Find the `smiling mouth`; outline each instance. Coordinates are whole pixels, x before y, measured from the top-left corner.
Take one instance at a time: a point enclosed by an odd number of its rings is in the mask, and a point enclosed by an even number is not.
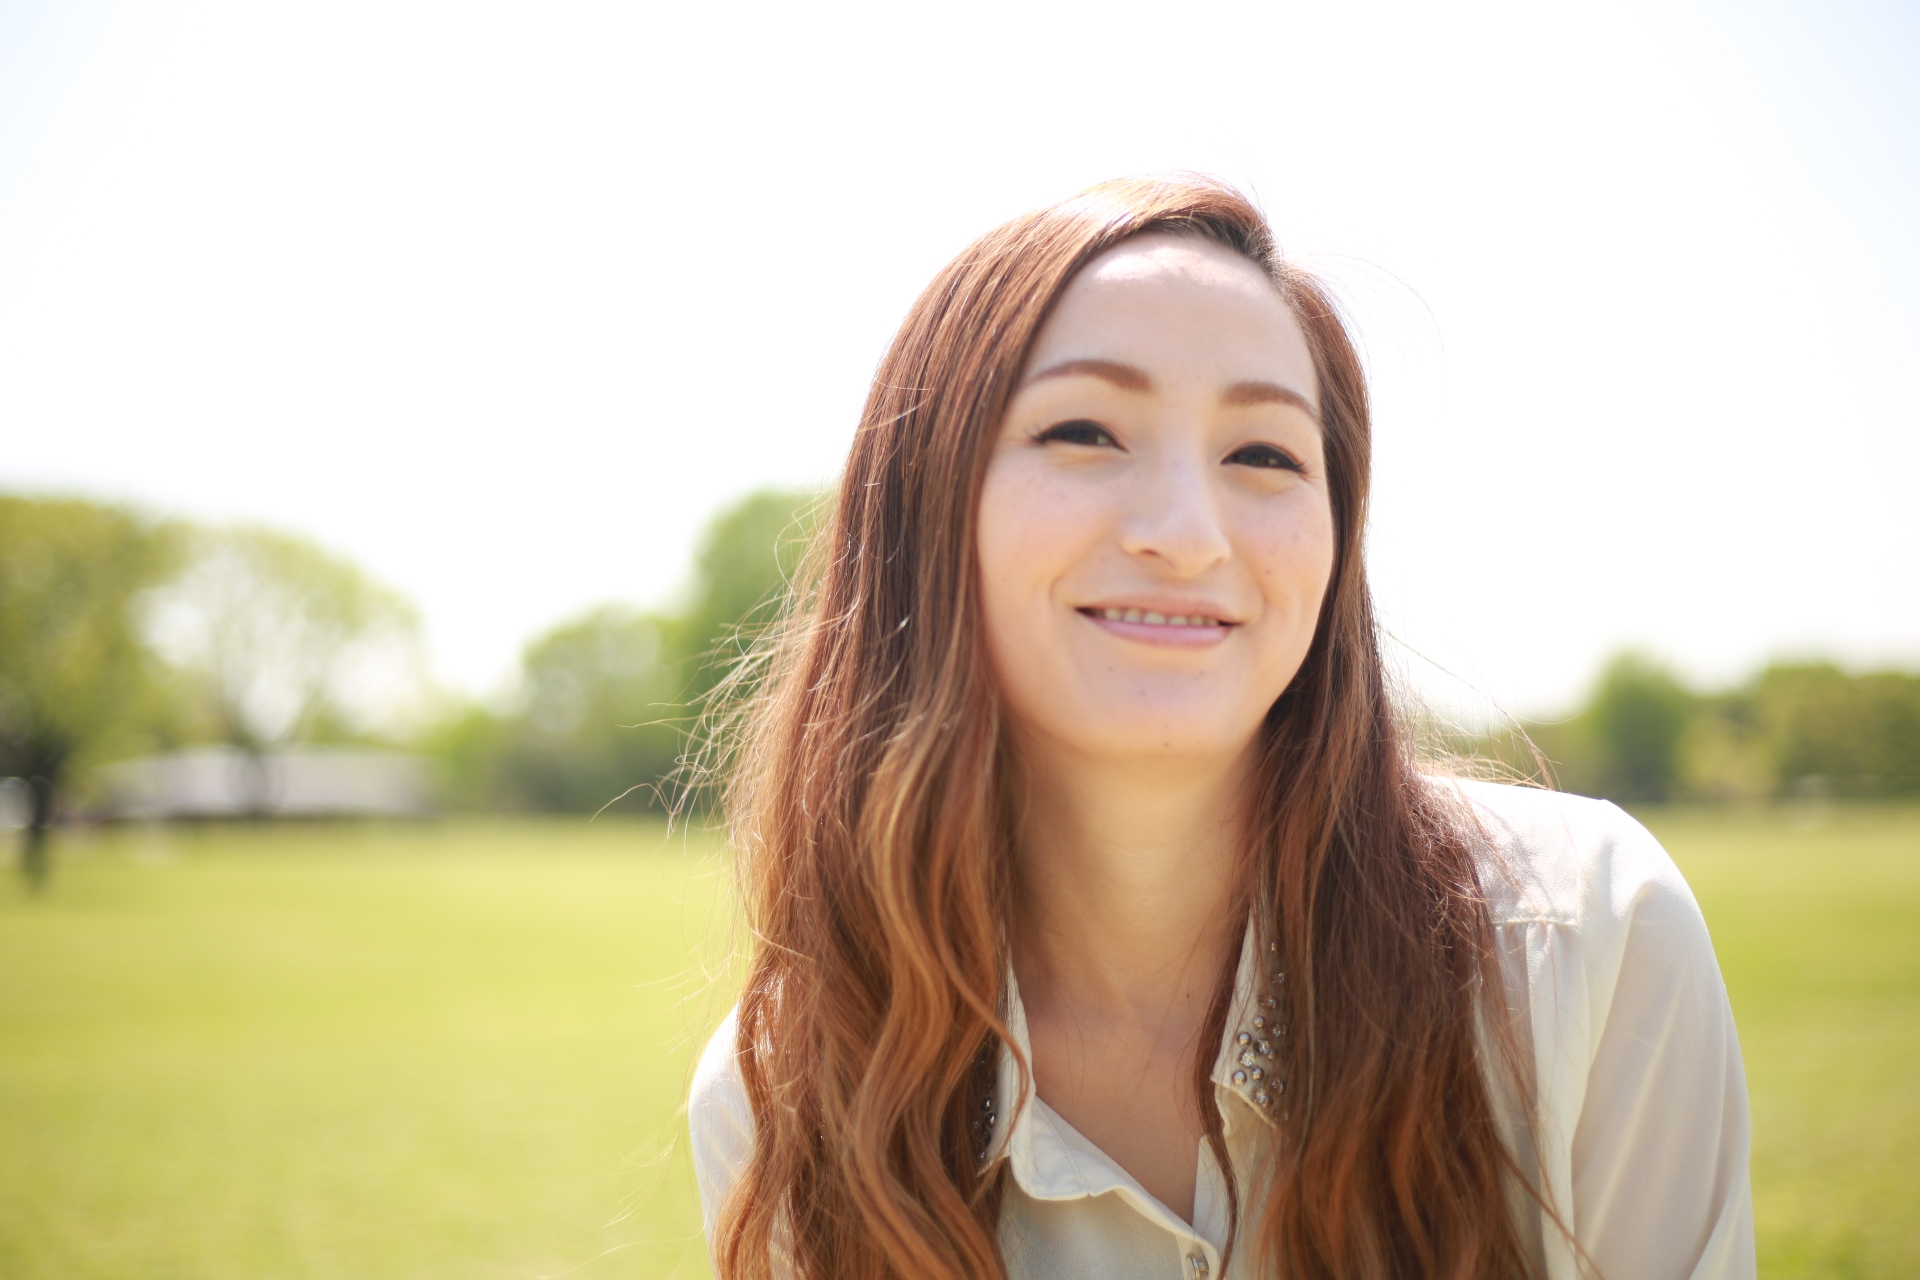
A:
[[[1197,614],[1167,614],[1156,611],[1133,608],[1109,607],[1085,607],[1077,611],[1092,619],[1151,626],[1219,628],[1234,626],[1232,622]]]

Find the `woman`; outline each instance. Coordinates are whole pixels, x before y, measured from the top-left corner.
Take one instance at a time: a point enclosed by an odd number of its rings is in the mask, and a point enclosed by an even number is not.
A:
[[[748,723],[729,792],[753,956],[743,998],[709,1046],[695,1080],[689,1118],[711,1249],[722,1277],[1573,1277],[1727,1277],[1753,1274],[1744,1086],[1728,1005],[1700,914],[1669,859],[1642,829],[1613,807],[1535,790],[1450,783],[1416,772],[1384,687],[1362,549],[1370,464],[1367,390],[1356,353],[1322,286],[1278,257],[1259,214],[1230,189],[1186,180],[1111,183],[989,233],[946,268],[917,302],[878,371],[835,505]]]

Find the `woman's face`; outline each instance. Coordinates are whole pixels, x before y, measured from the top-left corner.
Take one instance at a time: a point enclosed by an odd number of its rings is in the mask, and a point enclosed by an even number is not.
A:
[[[981,589],[990,654],[1006,710],[1021,735],[1078,757],[1230,757],[1243,753],[1307,653],[1330,576],[1335,546],[1313,367],[1304,335],[1272,282],[1254,264],[1210,241],[1149,234],[1118,246],[1091,262],[1068,286],[1040,334],[987,462],[978,525]]]

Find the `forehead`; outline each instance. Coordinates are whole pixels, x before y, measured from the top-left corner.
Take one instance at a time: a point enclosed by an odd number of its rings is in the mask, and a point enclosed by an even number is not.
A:
[[[1065,360],[1098,357],[1138,365],[1157,378],[1237,381],[1252,378],[1279,381],[1317,400],[1311,355],[1303,332],[1276,285],[1262,268],[1226,247],[1201,238],[1158,233],[1130,239],[1095,258],[1070,281],[1036,339],[1028,372]]]

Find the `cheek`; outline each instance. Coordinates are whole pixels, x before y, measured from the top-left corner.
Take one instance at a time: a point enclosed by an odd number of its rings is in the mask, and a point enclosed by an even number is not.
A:
[[[1262,592],[1270,607],[1276,607],[1310,629],[1314,625],[1330,579],[1335,556],[1335,538],[1330,507],[1324,495],[1308,491],[1269,518],[1252,544],[1257,548],[1254,558]]]
[[[1061,681],[1060,663],[1068,658],[1060,628],[1066,620],[1057,607],[1054,590],[1097,542],[1100,518],[1083,489],[1039,468],[1022,467],[1018,458],[991,464],[983,481],[976,532],[980,606],[989,658],[1010,710],[1021,716],[1037,714]]]
[[[1029,650],[1021,641],[1031,625],[1030,580],[1038,567],[1031,551],[1045,546],[1044,530],[1036,528],[1036,513],[1044,508],[1037,501],[1030,478],[1008,473],[1005,467],[991,466],[984,480],[979,506],[976,538],[980,599],[989,652],[1003,682],[1013,674],[1005,669],[1009,659]]]
[[[989,624],[1022,601],[1030,607],[1044,603],[1046,590],[1075,564],[1098,527],[1097,513],[1087,510],[1086,495],[1040,468],[1022,466],[1017,459],[991,465],[983,482],[977,525],[977,549]]]

